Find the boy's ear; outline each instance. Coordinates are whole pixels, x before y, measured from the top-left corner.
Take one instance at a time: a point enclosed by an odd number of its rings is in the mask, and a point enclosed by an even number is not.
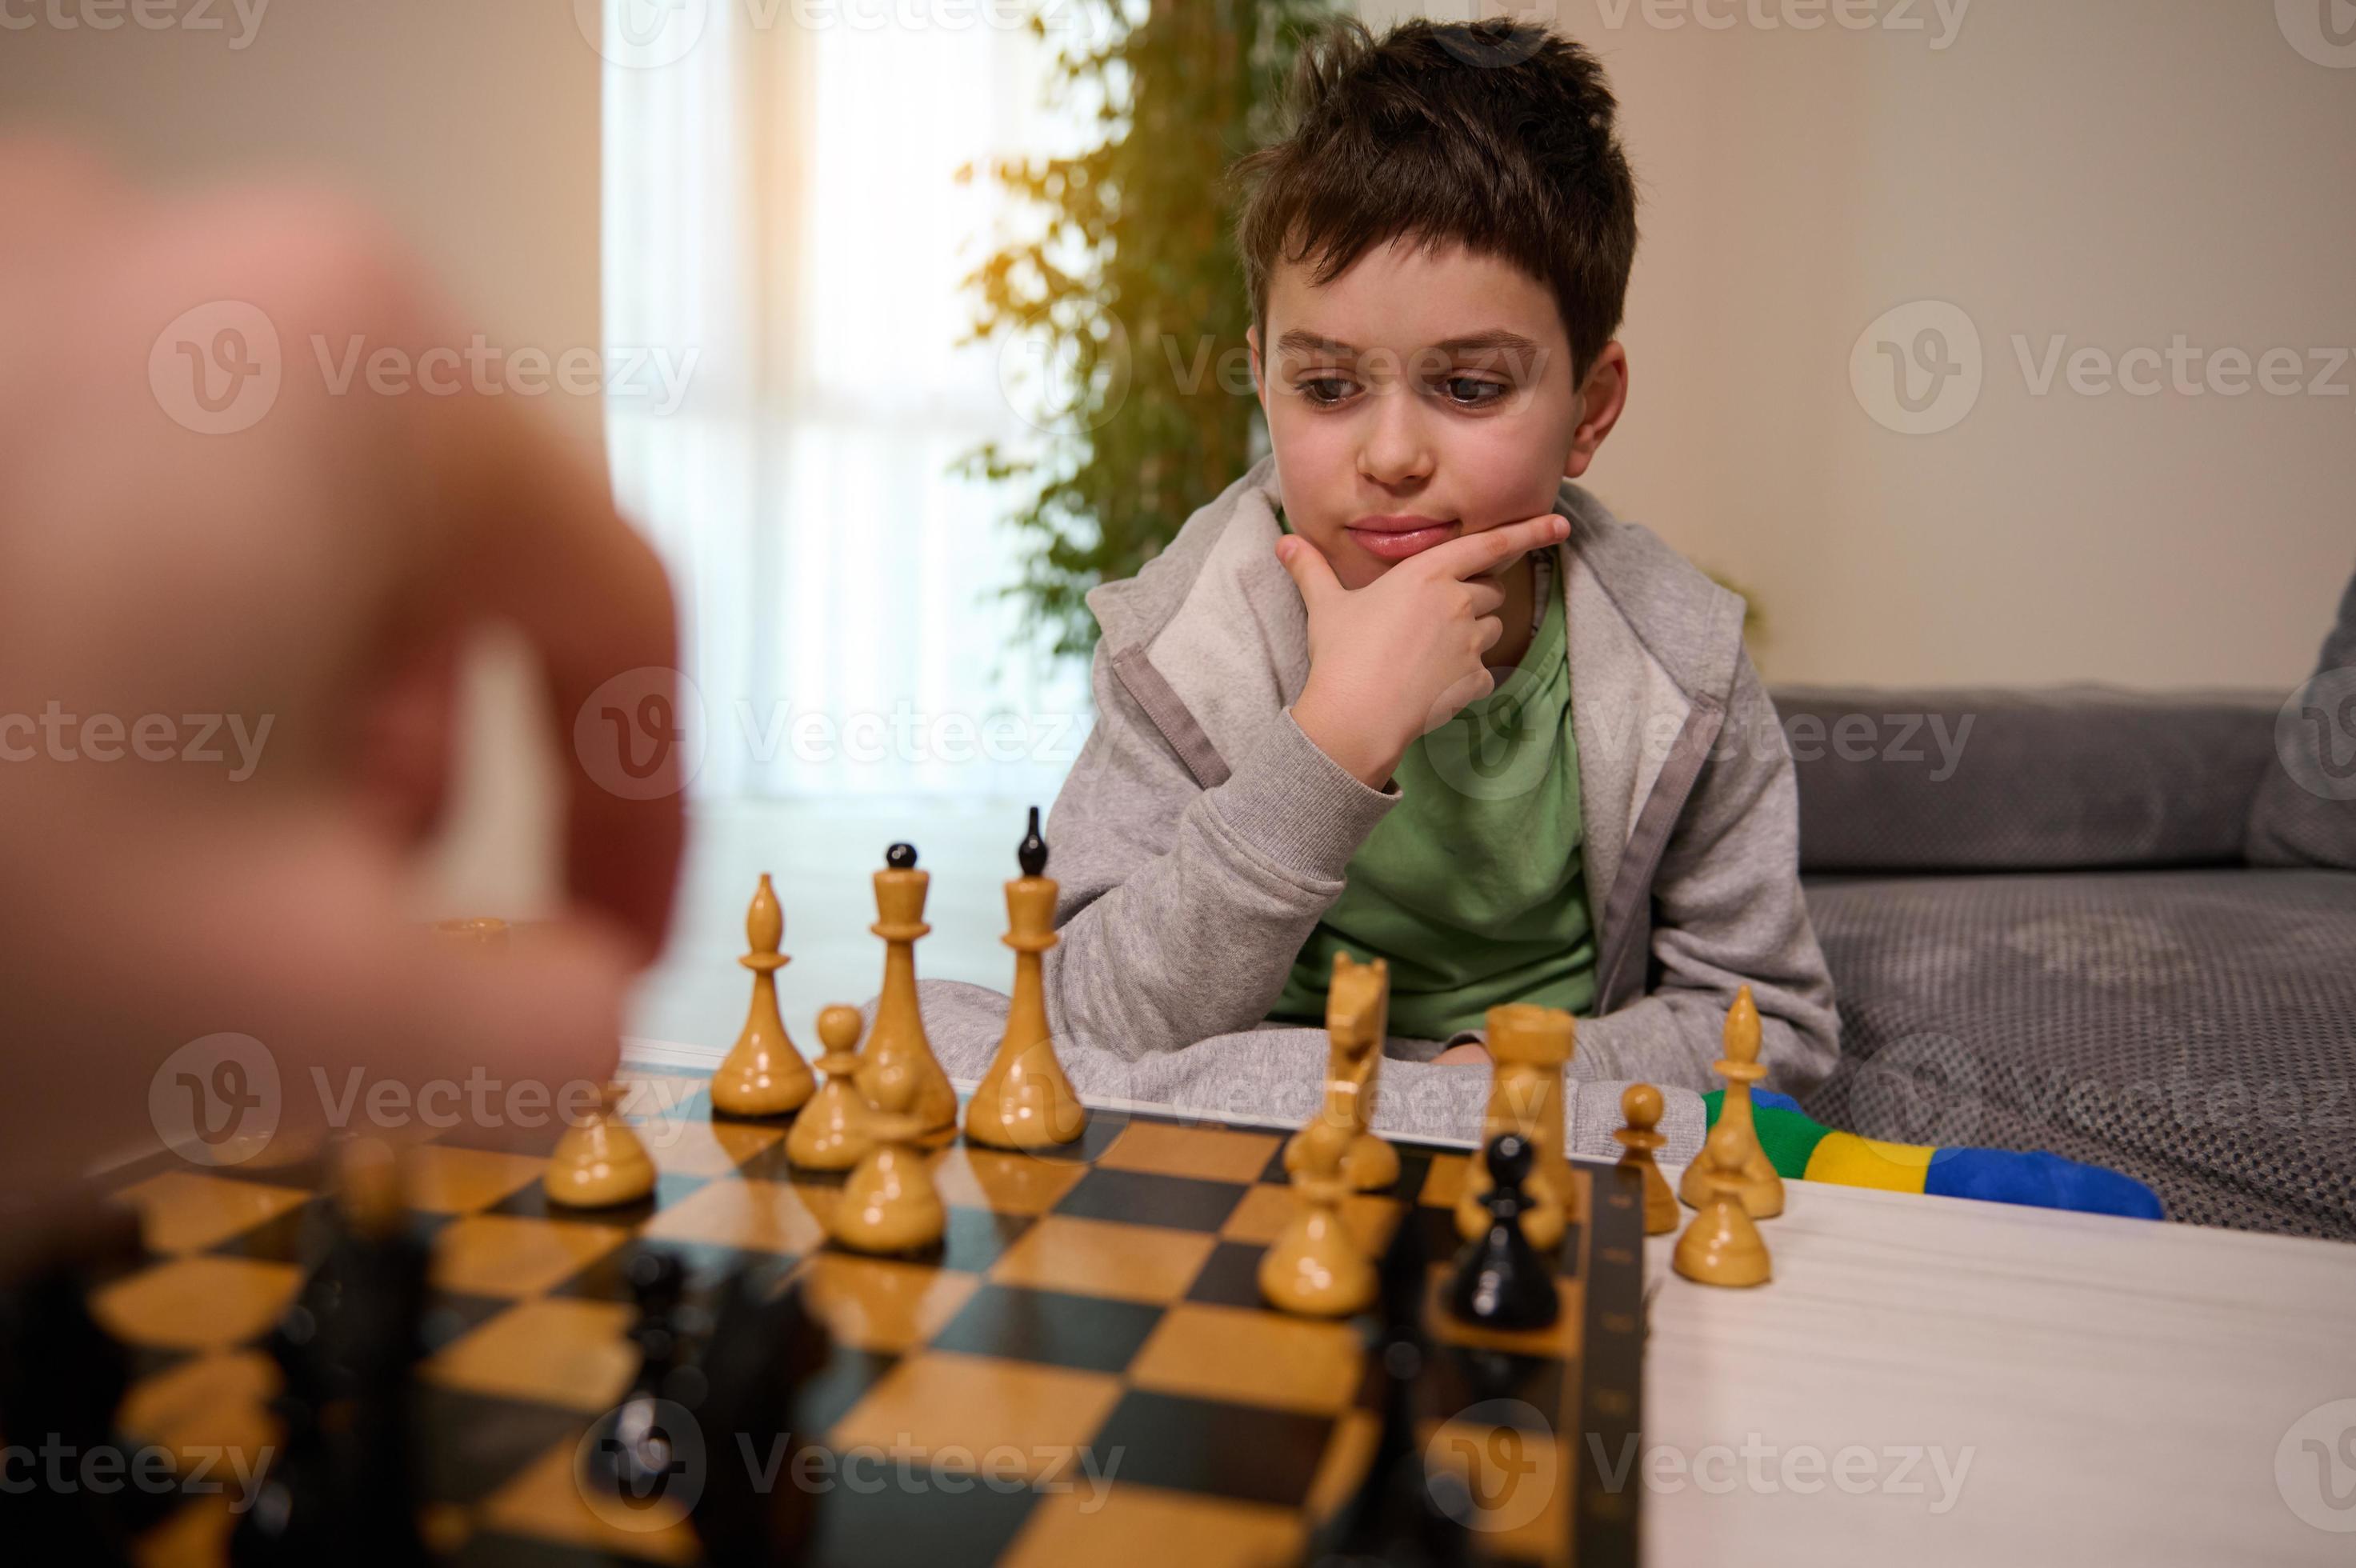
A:
[[[1254,325],[1247,328],[1246,338],[1248,350],[1251,377],[1256,392],[1265,405],[1265,390],[1262,379],[1262,370],[1258,326]]]
[[[1564,478],[1576,480],[1587,471],[1598,449],[1624,410],[1628,388],[1627,357],[1623,346],[1615,339],[1601,348],[1579,391],[1579,414],[1564,471]]]

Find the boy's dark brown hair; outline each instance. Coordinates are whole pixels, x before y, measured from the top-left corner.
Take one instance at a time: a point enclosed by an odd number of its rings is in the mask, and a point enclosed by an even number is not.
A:
[[[1514,264],[1552,290],[1570,341],[1574,386],[1620,326],[1637,238],[1634,179],[1614,134],[1616,105],[1601,65],[1589,51],[1538,25],[1499,18],[1470,23],[1407,22],[1376,40],[1362,22],[1348,16],[1306,38],[1285,99],[1286,131],[1281,139],[1236,160],[1227,176],[1244,193],[1236,227],[1252,320],[1265,335],[1268,284],[1280,259],[1298,264],[1318,258],[1313,283],[1328,285],[1372,248],[1406,234],[1432,250],[1452,242]]]

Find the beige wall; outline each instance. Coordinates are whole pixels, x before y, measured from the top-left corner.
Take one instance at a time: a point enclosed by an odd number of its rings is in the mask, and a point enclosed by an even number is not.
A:
[[[241,17],[236,0],[147,0],[155,15],[220,22],[218,30],[144,28],[101,0],[0,0],[0,126],[61,129],[104,148],[139,176],[167,186],[271,170],[326,177],[369,199],[395,222],[452,290],[466,327],[498,346],[561,350],[599,344],[599,59],[574,24],[570,0],[260,0],[258,22]],[[578,439],[595,440],[602,426],[600,402],[552,390],[541,400]],[[90,11],[121,25],[101,32],[85,20]],[[61,28],[49,19],[54,9],[83,25]]]
[[[1627,328],[1633,401],[1590,480],[1611,502],[1754,593],[1767,615],[1759,657],[1776,680],[2294,684],[2356,559],[2356,396],[2079,395],[2061,370],[2046,395],[2033,394],[2015,349],[2166,348],[2177,333],[2206,350],[2356,348],[2356,70],[2312,63],[2290,46],[2273,5],[2201,0],[1976,0],[1951,31],[1932,0],[1907,8],[1919,31],[1825,26],[1811,33],[1755,25],[1805,0],[1704,0],[1719,30],[1660,0],[1515,0],[1602,52],[1622,96],[1646,207]],[[220,0],[221,32],[0,30],[0,118],[76,126],[155,177],[185,180],[238,164],[325,169],[389,210],[495,338],[559,348],[597,341],[597,67],[563,0],[276,0],[242,50],[235,9]],[[1967,416],[1938,435],[1899,435],[1869,418],[1849,381],[1850,349],[1883,311],[1925,298],[1961,306],[1982,340],[1984,381]],[[1493,0],[1429,0],[1433,16],[1497,9]],[[1848,0],[1858,15],[1888,15],[1899,0]],[[597,414],[586,405],[566,414],[586,439]],[[1374,23],[1412,6],[1366,0]],[[4,0],[6,17],[35,16],[34,0]]]
[[[2331,70],[2295,51],[2266,0],[1976,0],[1951,33],[1931,0],[1905,8],[1921,31],[1824,27],[1811,33],[1754,26],[1754,10],[1780,19],[1787,0],[1707,0],[1706,12],[1739,25],[1650,24],[1642,0],[1515,0],[1601,53],[1619,93],[1645,206],[1625,338],[1632,359],[1632,406],[1589,478],[1606,500],[1755,594],[1768,622],[1755,650],[1772,680],[2294,685],[2310,668],[2337,596],[2356,567],[2356,361],[2339,368],[2339,396],[2080,395],[2068,389],[2066,357],[2088,346],[2119,357],[2136,346],[2316,349],[2356,349],[2356,67]],[[1926,298],[1960,306],[1984,345],[1984,381],[1967,416],[1940,435],[1900,435],[1868,417],[1848,377],[1852,344],[1887,309]],[[2033,396],[2012,342],[2020,334],[2040,365],[2056,333],[2067,342],[2050,392]],[[1426,15],[1466,17],[1477,0],[1430,0]],[[1368,20],[1409,7],[1366,5]]]

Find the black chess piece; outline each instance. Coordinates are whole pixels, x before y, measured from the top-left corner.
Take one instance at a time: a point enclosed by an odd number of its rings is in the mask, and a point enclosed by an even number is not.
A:
[[[70,1234],[33,1239],[24,1254],[41,1260],[0,1283],[0,1429],[16,1447],[31,1451],[33,1463],[0,1489],[0,1538],[26,1560],[108,1565],[129,1563],[132,1540],[177,1501],[171,1491],[121,1485],[103,1493],[77,1483],[82,1472],[133,1477],[137,1446],[117,1430],[114,1415],[130,1381],[128,1351],[92,1316],[86,1302],[91,1269],[126,1261],[138,1251],[136,1221],[126,1214],[127,1231],[108,1224],[109,1216],[92,1216],[86,1226],[78,1219]],[[44,1449],[66,1466],[55,1470]],[[73,1485],[54,1485],[59,1473]]]
[[[358,1532],[352,1520],[341,1515],[336,1483],[337,1462],[327,1426],[327,1392],[330,1379],[316,1318],[298,1303],[269,1334],[264,1348],[280,1371],[280,1389],[269,1406],[280,1427],[280,1436],[249,1506],[239,1514],[229,1541],[228,1560],[238,1568],[285,1568],[341,1559]]]
[[[798,1285],[780,1285],[781,1269],[749,1263],[734,1272],[723,1288],[712,1331],[691,1369],[677,1380],[680,1401],[697,1423],[708,1455],[714,1456],[691,1507],[691,1520],[713,1568],[759,1568],[798,1561],[816,1527],[818,1498],[807,1487],[798,1460],[809,1444],[799,1402],[805,1386],[831,1359],[832,1345],[824,1326],[808,1308]]]
[[[889,867],[895,870],[914,869],[917,864],[917,852],[913,844],[903,842],[887,846],[886,862]]]
[[[666,1410],[672,1377],[682,1359],[680,1315],[686,1276],[680,1260],[670,1252],[640,1246],[625,1260],[624,1270],[638,1308],[627,1336],[638,1352],[638,1365],[625,1397],[597,1423],[584,1454],[585,1474],[603,1491],[628,1502],[643,1505],[664,1495],[682,1466],[677,1452],[677,1435],[669,1430],[674,1412]]]
[[[1048,847],[1042,836],[1039,808],[1034,805],[1029,808],[1027,832],[1018,847],[1018,863],[1023,873],[1027,877],[1043,876],[1048,863]]]
[[[1450,1307],[1460,1319],[1485,1327],[1508,1330],[1537,1329],[1552,1324],[1559,1313],[1559,1301],[1549,1268],[1522,1231],[1521,1217],[1532,1204],[1524,1187],[1534,1166],[1535,1151],[1527,1138],[1504,1132],[1489,1142],[1484,1157],[1493,1185],[1481,1200],[1492,1218],[1488,1229],[1460,1253],[1449,1294]]]
[[[280,1371],[280,1391],[271,1405],[283,1431],[251,1507],[240,1514],[230,1541],[230,1560],[241,1567],[332,1561],[369,1568],[410,1568],[427,1560],[415,1519],[419,1495],[413,1414],[414,1369],[423,1352],[423,1322],[430,1289],[430,1250],[397,1208],[357,1212],[342,1198],[324,1210],[328,1230],[319,1261],[264,1345]]]
[[[1472,1518],[1472,1509],[1450,1495],[1461,1487],[1453,1476],[1431,1474],[1425,1463],[1419,1434],[1422,1409],[1421,1387],[1432,1350],[1422,1324],[1428,1258],[1421,1228],[1405,1220],[1398,1226],[1379,1266],[1380,1326],[1370,1354],[1370,1373],[1380,1380],[1380,1423],[1374,1454],[1356,1492],[1337,1513],[1329,1535],[1310,1554],[1312,1568],[1355,1568],[1379,1563],[1386,1568],[1451,1568],[1468,1560],[1469,1545],[1462,1521]]]

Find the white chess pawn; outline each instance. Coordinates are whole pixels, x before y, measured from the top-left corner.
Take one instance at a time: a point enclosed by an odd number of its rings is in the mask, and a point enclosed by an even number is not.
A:
[[[855,1051],[861,1027],[860,1015],[854,1007],[839,1004],[823,1009],[818,1018],[818,1032],[825,1052],[816,1065],[827,1079],[797,1117],[785,1140],[786,1155],[791,1166],[816,1171],[842,1171],[854,1165],[868,1144],[864,1126],[868,1110],[852,1079],[859,1063]]]
[[[897,1065],[873,1077],[879,1101],[862,1121],[869,1146],[847,1179],[828,1220],[829,1234],[844,1246],[862,1252],[888,1254],[916,1251],[939,1243],[945,1232],[946,1211],[932,1179],[926,1155],[913,1145],[926,1129],[910,1111],[920,1087],[915,1071]]]

